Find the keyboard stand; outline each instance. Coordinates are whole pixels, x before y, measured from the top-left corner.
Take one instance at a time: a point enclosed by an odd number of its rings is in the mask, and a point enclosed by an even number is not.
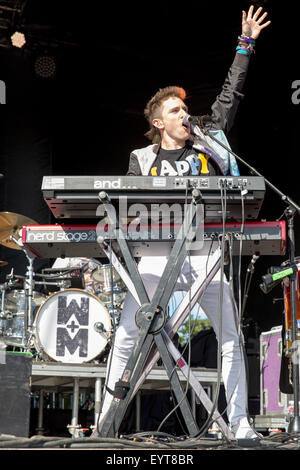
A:
[[[204,279],[197,278],[191,289],[191,294],[187,293],[179,306],[167,323],[165,311],[187,255],[195,233],[193,225],[201,199],[199,191],[194,191],[192,200],[187,207],[186,215],[152,300],[150,302],[135,261],[131,254],[125,237],[121,230],[119,223],[115,219],[115,212],[107,193],[101,192],[99,198],[103,205],[111,224],[115,231],[115,239],[117,239],[128,271],[125,270],[105,240],[99,240],[102,249],[120,275],[140,306],[136,313],[136,322],[139,329],[139,334],[122,376],[115,389],[115,394],[108,412],[101,423],[100,436],[116,436],[129,403],[147,375],[160,356],[169,378],[170,382],[183,416],[189,435],[193,437],[199,435],[199,429],[195,421],[188,401],[183,391],[177,373],[176,364],[180,369],[209,413],[212,409],[212,403],[176,348],[171,339],[188,314],[190,308],[196,303],[198,298],[205,290],[220,267],[220,253],[218,249],[208,272],[208,277]],[[230,439],[233,437],[222,417],[215,411],[212,416],[218,423],[223,434]]]

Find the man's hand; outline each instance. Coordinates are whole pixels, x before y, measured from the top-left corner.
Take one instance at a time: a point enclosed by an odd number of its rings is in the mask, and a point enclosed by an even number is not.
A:
[[[258,8],[256,12],[253,15],[254,7],[252,4],[249,9],[247,14],[244,10],[242,13],[242,34],[252,38],[253,39],[257,39],[262,29],[266,28],[272,21],[268,21],[262,24],[263,21],[266,17],[268,13],[266,12],[259,17],[262,11],[262,7]]]

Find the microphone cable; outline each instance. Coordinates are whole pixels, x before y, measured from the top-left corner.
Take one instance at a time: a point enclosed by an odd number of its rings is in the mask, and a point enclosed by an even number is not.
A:
[[[182,358],[188,346],[188,361],[186,363],[190,373],[191,365],[191,340],[196,324],[200,310],[201,306],[201,300],[204,294],[206,289],[204,289],[200,297],[197,302],[198,306],[196,316],[193,321],[193,325],[191,328],[191,285],[188,290],[189,300],[188,328],[188,341],[184,347],[181,353]],[[177,410],[181,403],[186,397],[188,392],[189,387],[189,372],[186,379],[186,385],[184,393],[182,398],[170,411],[164,418],[161,422],[157,430],[158,433],[161,428],[168,418],[175,412],[181,427],[184,430],[180,420],[177,413]],[[208,256],[206,262],[206,274],[205,283],[207,278],[208,262],[211,251],[213,245],[214,239],[212,239],[209,250]],[[189,271],[190,279],[192,279],[191,264],[191,259],[190,250],[188,250],[187,256],[189,264]],[[188,185],[186,185],[185,199],[185,203],[184,207],[186,212],[187,206]],[[175,371],[177,363],[175,363],[172,373]],[[170,391],[174,399],[173,390],[170,387]],[[196,225],[196,234],[197,232],[197,223]],[[197,432],[197,437],[199,434]],[[202,220],[199,222],[202,223]]]
[[[191,338],[191,287],[188,291],[189,295],[189,303],[188,326],[188,342],[189,346],[188,359],[187,366],[188,364],[188,376],[186,379],[186,386],[183,395],[181,399],[170,411],[163,419],[157,428],[157,432],[159,432],[163,425],[170,416],[178,409],[180,405],[187,396],[189,385],[190,362],[191,360],[191,342],[190,344]],[[189,182],[187,179],[185,190],[184,214],[183,217],[183,226],[185,226],[187,216],[190,212],[187,210],[188,198],[188,186]],[[191,275],[190,254],[190,249],[187,252],[187,257],[189,261],[189,271]],[[171,373],[173,374],[176,370],[177,364],[175,361],[174,367]],[[170,387],[170,391],[173,397],[172,389]],[[182,352],[180,357],[182,357],[184,352]],[[191,221],[187,220],[187,224]],[[186,230],[185,228],[184,234],[186,234]],[[187,236],[189,237],[190,235],[188,232]]]

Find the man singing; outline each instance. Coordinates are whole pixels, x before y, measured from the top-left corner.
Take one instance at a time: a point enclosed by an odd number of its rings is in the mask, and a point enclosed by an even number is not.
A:
[[[170,86],[158,91],[149,101],[145,109],[145,116],[149,122],[150,128],[146,135],[153,143],[145,148],[133,150],[130,156],[128,175],[162,175],[167,176],[208,175],[239,175],[238,168],[235,159],[217,144],[197,126],[190,126],[186,118],[188,110],[185,103],[186,93],[182,87]],[[200,299],[201,306],[209,319],[222,346],[222,373],[228,406],[227,413],[231,431],[237,439],[246,438],[258,438],[257,434],[250,425],[247,414],[247,390],[244,360],[241,348],[241,338],[238,332],[236,314],[228,281],[224,280],[223,287],[222,324],[222,334],[220,339],[218,324],[220,277],[218,272]],[[242,31],[237,41],[236,53],[222,89],[211,108],[212,112],[210,118],[206,120],[204,125],[211,131],[217,132],[218,138],[228,145],[225,135],[231,129],[241,97],[250,58],[255,48],[255,42],[262,30],[269,25],[270,21],[264,21],[268,13],[262,13],[262,8],[258,8],[255,13],[252,5],[247,13],[242,11]],[[119,326],[116,333],[115,342],[109,358],[110,365],[104,401],[99,423],[99,430],[113,398],[111,393],[120,378],[133,349],[138,333],[135,316],[138,306],[132,295],[127,293]],[[166,257],[142,257],[138,267],[150,299],[152,298],[166,264]],[[206,256],[192,256],[186,259],[174,290],[189,290],[191,284],[200,273],[205,273],[206,265]]]

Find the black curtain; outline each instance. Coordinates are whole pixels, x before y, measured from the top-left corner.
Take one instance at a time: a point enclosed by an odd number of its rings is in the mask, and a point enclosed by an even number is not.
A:
[[[0,133],[0,171],[4,176],[1,180],[1,212],[5,212],[19,214],[33,220],[39,224],[48,224],[51,219],[49,211],[42,197],[41,186],[43,175],[52,173],[52,137],[51,124],[46,113],[42,113],[40,109],[35,110],[11,108],[7,107],[1,108],[2,114],[2,123]],[[6,275],[13,267],[15,274],[24,275],[26,271],[27,261],[26,257],[22,250],[14,249],[0,245],[0,259],[8,262],[7,266],[1,268],[1,282],[4,282]],[[34,265],[37,270],[47,262],[36,260]]]

